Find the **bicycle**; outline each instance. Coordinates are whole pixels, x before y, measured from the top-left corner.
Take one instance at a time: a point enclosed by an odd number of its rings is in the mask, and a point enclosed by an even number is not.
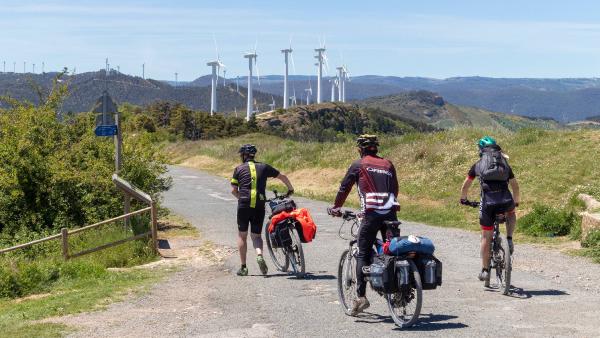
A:
[[[278,207],[282,210],[290,211],[295,209],[295,201],[288,199],[289,195],[279,195],[274,189],[274,198],[267,200],[272,211],[268,221],[265,227],[265,236],[268,250],[271,258],[277,270],[283,272],[287,272],[291,263],[292,272],[296,277],[301,278],[305,275],[305,260],[301,241],[297,231],[298,222],[292,218],[287,218],[277,224],[274,232],[270,234],[269,229],[270,220],[278,213],[276,208]]]
[[[511,292],[510,288],[511,286],[512,258],[509,248],[508,240],[505,237],[501,236],[500,229],[500,225],[506,222],[506,214],[502,213],[496,215],[494,223],[492,242],[490,246],[490,260],[489,264],[490,270],[494,268],[496,272],[496,282],[499,289],[502,290],[503,295],[509,295]],[[475,208],[480,207],[480,202],[472,202],[468,200],[463,204]],[[484,286],[488,288],[490,287],[490,277],[491,273],[488,273],[487,279],[484,282]]]
[[[422,301],[422,286],[420,274],[416,265],[413,260],[415,253],[409,253],[407,255],[396,257],[396,266],[405,262],[405,270],[398,269],[397,276],[407,282],[405,283],[398,283],[398,291],[390,294],[385,294],[375,290],[379,294],[385,297],[393,320],[398,327],[403,328],[412,326],[417,320],[421,311]],[[344,250],[339,260],[337,280],[338,292],[339,301],[346,315],[351,315],[352,302],[357,298],[356,259],[358,251],[357,240],[357,233],[359,225],[359,216],[352,212],[347,210],[338,215],[333,215],[328,209],[328,213],[333,216],[341,216],[344,220],[338,232],[338,236],[345,240],[349,240],[348,249]],[[353,239],[345,238],[342,234],[342,230],[347,223],[352,223],[350,233]],[[386,221],[385,223],[388,228],[397,227],[401,224],[399,221]],[[374,248],[374,255],[382,256],[384,255],[378,255],[377,248],[384,243],[379,238]],[[367,282],[371,278],[365,273]]]

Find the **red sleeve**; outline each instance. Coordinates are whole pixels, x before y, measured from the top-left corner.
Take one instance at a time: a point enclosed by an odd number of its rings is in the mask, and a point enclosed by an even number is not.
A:
[[[471,180],[475,179],[477,177],[476,168],[476,164],[474,164],[470,169],[467,175],[467,178]]]
[[[356,161],[351,165],[346,174],[340,185],[340,187],[335,200],[334,208],[338,208],[342,207],[347,197],[351,191],[353,185],[357,182],[360,168],[360,162]]]

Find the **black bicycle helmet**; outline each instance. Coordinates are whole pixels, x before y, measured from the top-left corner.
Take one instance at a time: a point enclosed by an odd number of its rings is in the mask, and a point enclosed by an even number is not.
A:
[[[239,152],[240,154],[253,156],[256,154],[257,150],[256,146],[255,146],[251,144],[245,144],[240,147]]]
[[[358,137],[356,141],[358,147],[362,149],[374,148],[379,146],[379,143],[376,135],[363,134]]]

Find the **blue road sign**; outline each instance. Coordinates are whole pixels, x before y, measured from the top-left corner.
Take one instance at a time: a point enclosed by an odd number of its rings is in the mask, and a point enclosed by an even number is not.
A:
[[[96,127],[95,132],[96,136],[104,137],[117,135],[117,126],[115,125],[100,125]]]

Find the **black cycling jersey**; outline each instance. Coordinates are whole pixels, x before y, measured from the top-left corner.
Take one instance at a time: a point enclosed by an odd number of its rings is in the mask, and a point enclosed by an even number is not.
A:
[[[257,208],[264,209],[264,205],[266,200],[266,195],[265,190],[268,177],[276,177],[280,175],[279,171],[267,164],[250,160],[235,168],[231,182],[231,184],[237,187],[239,193],[238,206],[240,208]]]

